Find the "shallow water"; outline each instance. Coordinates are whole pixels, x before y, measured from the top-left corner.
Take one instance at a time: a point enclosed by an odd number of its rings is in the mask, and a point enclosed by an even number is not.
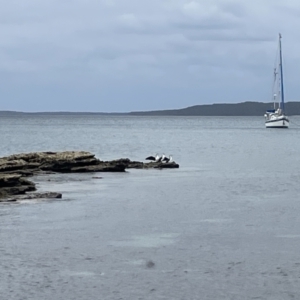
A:
[[[159,153],[172,154],[174,159],[181,167],[177,170],[133,170],[120,174],[111,173],[40,176],[35,178],[39,190],[63,192],[63,199],[47,201],[28,201],[21,204],[4,204],[0,206],[0,292],[3,299],[227,299],[300,299],[300,235],[299,202],[300,156],[299,128],[295,127],[287,130],[265,130],[262,118],[153,117],[53,116],[7,117],[0,120],[0,156],[8,155],[13,153],[46,150],[88,150],[105,160],[123,157],[140,160],[151,154]],[[299,117],[294,117],[295,123],[300,123]],[[97,180],[93,176],[104,177]]]

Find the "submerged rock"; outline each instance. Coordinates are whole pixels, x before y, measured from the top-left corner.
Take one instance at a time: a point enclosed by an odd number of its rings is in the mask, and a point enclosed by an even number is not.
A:
[[[0,198],[0,202],[16,202],[24,200],[43,199],[53,199],[62,198],[62,194],[61,193],[51,192],[47,192],[43,193],[30,193],[23,195],[18,195],[10,197],[3,199]]]
[[[152,260],[148,260],[150,261],[147,261],[146,266],[148,268],[152,268],[156,265],[155,264]]]

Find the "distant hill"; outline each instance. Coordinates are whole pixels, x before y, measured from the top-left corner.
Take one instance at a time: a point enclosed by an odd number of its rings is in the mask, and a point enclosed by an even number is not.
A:
[[[263,116],[266,110],[273,108],[273,103],[251,102],[244,102],[233,104],[229,103],[219,104],[201,105],[197,105],[185,108],[179,109],[164,110],[146,111],[135,111],[127,113],[113,113],[91,112],[44,112],[30,113],[10,111],[0,111],[0,116],[21,115],[35,114],[44,115],[114,115],[121,115],[144,116]],[[300,115],[300,102],[289,102],[285,104],[286,113],[290,116],[293,115]]]
[[[273,108],[273,103],[249,102],[242,102],[244,103],[228,104],[222,104],[200,105],[193,106],[181,109],[149,111],[131,112],[130,115],[142,116],[260,116],[264,115],[265,111]],[[289,102],[285,104],[285,108],[287,115],[300,115],[300,102]]]

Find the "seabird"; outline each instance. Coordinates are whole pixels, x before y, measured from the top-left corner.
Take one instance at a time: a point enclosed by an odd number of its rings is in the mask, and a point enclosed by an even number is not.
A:
[[[145,159],[146,160],[150,160],[154,161],[158,160],[159,157],[157,153],[155,157],[154,156],[150,156]]]
[[[164,160],[165,156],[164,153],[161,157],[160,156],[156,162],[162,162]]]
[[[162,161],[166,161],[164,162],[168,163],[172,161],[172,157],[170,154],[169,157],[170,158],[164,157]]]
[[[154,162],[155,158],[154,156],[150,156],[144,159],[147,160],[153,160]]]

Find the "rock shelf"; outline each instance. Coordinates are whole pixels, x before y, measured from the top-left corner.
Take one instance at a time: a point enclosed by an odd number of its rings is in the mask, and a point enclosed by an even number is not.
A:
[[[156,162],[151,162],[147,163],[136,161],[131,161],[128,157],[110,161],[102,161],[89,152],[83,151],[65,151],[63,152],[36,152],[12,155],[0,158],[0,202],[9,201],[15,201],[25,199],[50,198],[61,198],[61,194],[57,193],[32,193],[37,190],[35,183],[27,179],[27,177],[43,173],[73,173],[96,172],[124,172],[128,169],[134,168],[139,169],[150,169],[179,168],[179,165],[174,161],[170,163]]]

